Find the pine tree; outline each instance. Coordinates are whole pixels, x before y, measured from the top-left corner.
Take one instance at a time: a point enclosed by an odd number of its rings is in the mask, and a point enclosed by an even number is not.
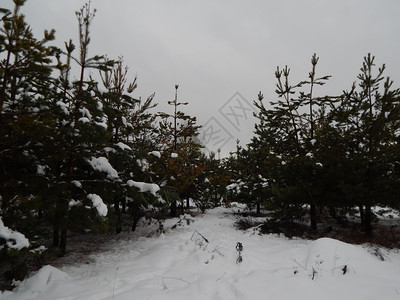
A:
[[[188,115],[178,109],[179,106],[188,104],[188,102],[178,102],[178,85],[175,85],[175,100],[167,102],[172,106],[174,110],[173,114],[159,113],[161,120],[159,124],[159,134],[162,147],[162,151],[164,155],[164,162],[158,165],[160,177],[160,181],[165,185],[176,192],[182,198],[188,199],[191,195],[196,178],[204,171],[205,167],[199,161],[202,146],[197,139],[200,126],[196,125],[196,118]],[[171,215],[176,217],[177,211],[177,199],[173,198],[170,202]]]
[[[118,234],[122,229],[121,225],[122,219],[120,205],[124,212],[127,205],[131,211],[134,225],[143,214],[142,207],[147,207],[149,203],[155,204],[154,194],[138,195],[138,191],[125,183],[131,180],[141,182],[145,180],[149,180],[149,176],[144,168],[146,159],[151,148],[151,140],[146,139],[155,131],[154,125],[155,116],[148,111],[157,105],[152,103],[154,94],[149,97],[142,105],[141,99],[136,99],[129,95],[137,88],[137,78],[135,77],[131,83],[127,84],[127,78],[128,68],[123,66],[123,61],[121,57],[116,63],[113,69],[99,72],[106,92],[99,91],[97,92],[103,103],[103,109],[106,115],[107,123],[107,129],[110,134],[110,139],[107,144],[107,147],[113,150],[108,152],[108,157],[112,165],[118,170],[119,176],[119,182],[108,188],[109,197],[112,201],[117,221],[116,230]]]
[[[53,193],[51,193],[51,211],[54,227],[53,245],[60,247],[62,252],[66,250],[67,232],[71,227],[78,228],[85,226],[85,221],[78,225],[75,218],[76,214],[85,215],[85,206],[92,204],[96,212],[95,204],[99,198],[87,197],[94,194],[96,182],[100,180],[109,183],[119,176],[107,160],[104,148],[108,139],[107,126],[101,98],[96,94],[98,83],[91,78],[87,78],[86,73],[89,68],[103,70],[109,69],[115,62],[106,60],[104,56],[89,57],[90,31],[90,26],[96,11],[91,9],[90,4],[86,4],[76,14],[78,22],[79,43],[78,52],[78,57],[74,56],[75,45],[70,41],[65,44],[65,51],[58,54],[58,67],[61,72],[60,77],[55,82],[55,93],[52,98],[58,107],[57,122],[54,127],[55,131],[53,135],[55,139],[53,147],[58,147],[59,155],[54,157],[51,168]],[[70,70],[74,67],[73,63],[77,64],[79,72],[78,80],[71,82],[70,77]],[[100,161],[109,167],[109,172],[98,172]],[[62,63],[62,53],[65,53],[65,63]],[[54,191],[62,191],[58,193]]]
[[[273,109],[267,109],[263,102],[263,95],[260,93],[255,105],[260,111],[256,116],[260,121],[255,128],[255,136],[250,145],[253,155],[263,152],[265,163],[260,163],[269,174],[263,178],[269,178],[270,182],[269,188],[274,192],[275,198],[280,199],[283,213],[287,215],[294,208],[300,213],[303,204],[308,204],[310,208],[311,229],[317,229],[316,208],[322,196],[316,184],[319,165],[316,148],[316,135],[317,129],[323,121],[326,115],[326,107],[334,106],[334,99],[327,97],[314,97],[314,90],[316,85],[323,85],[330,76],[316,77],[316,68],[319,58],[314,54],[311,59],[312,69],[308,76],[308,80],[292,85],[289,82],[290,69],[286,66],[282,70],[278,67],[275,73],[277,79],[276,92],[278,96],[278,102],[272,102]],[[309,85],[309,92],[299,91],[299,97],[294,97],[299,89]],[[271,165],[277,163],[277,166]]]
[[[216,157],[215,153],[211,152],[209,156],[203,155],[199,158],[205,168],[201,175],[196,179],[196,183],[195,188],[196,192],[195,201],[199,208],[200,207],[204,214],[206,207],[216,207],[220,206],[222,201],[226,200],[227,191],[226,188],[230,181],[230,176],[225,159],[217,158]]]
[[[13,11],[6,14],[2,19],[2,27],[0,31],[0,53],[1,57],[0,70],[0,134],[1,138],[0,149],[0,193],[2,214],[6,223],[10,222],[17,223],[25,229],[32,229],[32,226],[18,221],[17,215],[23,216],[28,220],[33,220],[30,217],[32,209],[37,209],[37,198],[46,182],[41,174],[42,162],[46,142],[46,134],[50,132],[54,121],[51,110],[52,104],[47,97],[51,92],[51,58],[56,49],[45,44],[54,39],[54,31],[45,31],[43,39],[37,40],[34,36],[24,17],[19,11],[26,1],[14,0],[15,7]]]
[[[366,234],[371,236],[373,215],[371,207],[378,204],[384,205],[393,203],[393,191],[398,188],[395,172],[398,160],[394,153],[398,153],[399,111],[400,89],[392,89],[393,82],[388,78],[384,78],[385,65],[379,68],[374,76],[375,58],[369,53],[364,59],[360,74],[358,75],[359,91],[354,83],[352,88],[342,96],[342,102],[336,115],[338,124],[343,130],[343,134],[347,140],[346,156],[345,160],[348,167],[348,180],[343,187],[347,197],[360,207],[360,213]]]

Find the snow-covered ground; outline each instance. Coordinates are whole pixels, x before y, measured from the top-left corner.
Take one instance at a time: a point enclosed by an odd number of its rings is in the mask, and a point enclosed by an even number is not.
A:
[[[70,265],[57,269],[51,266],[46,266],[30,278],[23,282],[12,292],[0,293],[0,299],[8,300],[25,299],[86,299],[113,299],[117,300],[128,299],[172,299],[176,300],[213,299],[278,299],[282,300],[305,299],[363,299],[400,299],[400,251],[379,250],[385,261],[368,251],[368,247],[350,245],[336,240],[324,238],[313,241],[297,239],[288,239],[274,235],[260,235],[254,230],[242,231],[236,230],[233,225],[235,219],[231,209],[217,208],[194,218],[187,216],[180,220],[174,219],[166,221],[163,226],[165,233],[161,234],[157,233],[158,223],[148,227],[141,227],[133,236],[110,244],[108,251],[97,253],[91,257],[88,264]],[[236,249],[237,241],[243,244],[242,263],[237,263],[238,252]],[[153,227],[154,233],[148,232]]]

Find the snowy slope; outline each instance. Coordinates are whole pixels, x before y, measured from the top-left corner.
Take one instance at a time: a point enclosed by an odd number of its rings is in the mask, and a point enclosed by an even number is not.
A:
[[[92,257],[94,263],[65,267],[61,270],[48,266],[41,269],[36,275],[25,281],[13,292],[0,293],[0,299],[69,299],[172,299],[176,300],[213,299],[308,299],[400,299],[400,254],[395,251],[390,252],[383,250],[385,262],[371,254],[363,247],[350,245],[336,240],[325,238],[314,241],[298,240],[290,240],[272,235],[260,236],[252,230],[244,232],[236,230],[233,226],[235,219],[230,209],[217,208],[197,217],[189,225],[184,218],[175,229],[171,229],[180,219],[169,220],[164,224],[165,234],[146,237],[138,231],[134,237],[111,245],[109,250]],[[238,253],[235,247],[238,241],[243,244],[243,262],[236,264]]]

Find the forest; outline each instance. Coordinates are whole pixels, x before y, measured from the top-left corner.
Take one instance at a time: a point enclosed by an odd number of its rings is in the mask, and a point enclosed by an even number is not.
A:
[[[14,0],[15,10],[0,9],[0,267],[2,275],[14,279],[28,260],[34,260],[40,268],[46,255],[39,249],[46,244],[48,256],[62,256],[68,249],[68,234],[75,231],[86,235],[134,229],[143,215],[161,219],[180,215],[195,206],[202,213],[213,207],[245,203],[249,214],[265,215],[264,232],[277,232],[289,227],[306,226],[308,232],[325,231],[319,223],[328,217],[340,222],[349,216],[357,216],[357,227],[365,237],[375,236],[375,206],[400,210],[400,91],[385,73],[385,65],[376,66],[374,55],[368,54],[364,57],[358,77],[340,95],[316,97],[315,90],[321,88],[331,77],[317,72],[319,58],[315,53],[311,57],[310,71],[304,81],[291,83],[289,67],[276,67],[276,98],[271,101],[259,93],[255,101],[257,123],[250,143],[222,158],[204,152],[199,137],[200,126],[195,117],[183,112],[187,102],[179,102],[179,85],[175,85],[169,112],[158,112],[154,94],[136,98],[132,95],[137,87],[137,78],[131,75],[122,57],[115,58],[90,53],[90,28],[96,12],[88,3],[76,12],[79,39],[77,43],[66,41],[63,49],[51,45],[56,38],[54,30],[45,31],[42,38],[35,37],[20,10],[26,0]]]

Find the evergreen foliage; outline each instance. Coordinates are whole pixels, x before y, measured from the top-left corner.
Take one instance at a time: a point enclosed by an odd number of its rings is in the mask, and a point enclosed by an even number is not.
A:
[[[204,168],[196,161],[201,154],[201,146],[196,140],[199,126],[195,125],[196,119],[175,109],[173,128],[166,115],[151,113],[155,106],[153,93],[145,101],[132,95],[137,86],[137,77],[129,81],[128,68],[123,65],[123,59],[112,60],[103,55],[90,55],[90,29],[96,10],[91,8],[90,2],[76,12],[79,39],[76,45],[70,39],[63,49],[48,45],[55,37],[54,30],[46,31],[42,40],[35,39],[20,9],[26,1],[14,0],[15,8],[12,12],[1,8],[0,55],[1,60],[0,71],[0,187],[1,217],[7,227],[24,233],[33,245],[52,237],[54,247],[59,247],[61,255],[67,248],[68,231],[100,231],[109,227],[121,232],[123,214],[129,213],[133,230],[141,216],[150,208],[162,207],[169,189],[161,190],[155,183],[168,183],[183,198],[191,197],[195,180]],[[150,153],[157,150],[162,152],[162,158],[157,160]],[[89,69],[99,71],[98,80],[88,73]],[[79,74],[76,80],[71,80],[73,71]],[[163,121],[157,125],[157,118],[161,117]],[[170,180],[173,175],[177,180]],[[177,157],[170,155],[176,153]]]
[[[400,116],[399,111],[399,89],[392,89],[393,82],[388,78],[383,77],[385,65],[375,70],[374,57],[369,54],[365,57],[358,80],[358,89],[355,82],[351,89],[338,96],[315,97],[315,87],[324,85],[330,76],[316,77],[316,68],[319,58],[314,54],[311,59],[312,68],[307,80],[292,85],[289,80],[290,70],[287,66],[274,72],[277,80],[276,91],[279,100],[266,105],[261,91],[255,105],[259,111],[257,115],[258,122],[255,126],[255,135],[246,149],[238,149],[236,157],[234,161],[239,172],[236,184],[236,195],[251,207],[259,189],[264,206],[273,211],[277,219],[294,221],[303,219],[306,207],[312,229],[317,229],[318,212],[329,210],[332,216],[336,216],[336,210],[359,207],[361,219],[366,234],[371,236],[373,216],[371,207],[378,205],[393,207],[399,207],[397,193],[399,185],[398,161]],[[261,189],[257,188],[257,178],[263,178],[264,184]]]
[[[163,113],[159,113],[160,122],[159,123],[159,133],[160,141],[159,148],[163,155],[163,160],[159,160],[155,166],[158,168],[158,182],[172,192],[176,197],[169,198],[171,216],[177,216],[177,201],[183,201],[185,198],[189,204],[189,199],[196,195],[195,186],[196,179],[204,172],[205,165],[200,162],[201,150],[203,146],[199,143],[198,138],[200,126],[196,125],[196,117],[192,117],[179,110],[179,106],[183,106],[188,105],[188,102],[178,102],[178,89],[179,85],[175,85],[175,99],[167,103],[173,107],[173,114]],[[185,206],[182,202],[181,207]]]

